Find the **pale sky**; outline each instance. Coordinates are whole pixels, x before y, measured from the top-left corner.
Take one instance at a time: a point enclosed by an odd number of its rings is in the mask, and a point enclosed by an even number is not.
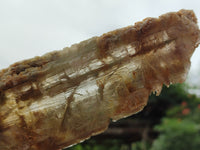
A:
[[[0,69],[7,67],[14,62],[40,55],[41,55],[54,50],[58,50],[94,36],[99,36],[102,34],[112,30],[134,24],[135,22],[140,21],[147,17],[156,17],[167,12],[173,11],[177,11],[181,9],[193,9],[200,23],[200,0],[137,0],[139,1],[133,0],[0,0]],[[192,58],[192,65],[190,74],[194,74],[199,70],[200,60],[199,61],[200,53],[200,48],[197,48]]]

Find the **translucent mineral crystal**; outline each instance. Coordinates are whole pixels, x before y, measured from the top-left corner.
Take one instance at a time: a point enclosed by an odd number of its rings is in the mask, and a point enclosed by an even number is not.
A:
[[[106,33],[99,37],[95,37],[74,45],[67,47],[60,51],[54,51],[43,56],[15,63],[8,68],[0,71],[0,149],[5,150],[50,150],[60,149],[75,144],[104,131],[108,126],[110,120],[116,120],[136,113],[142,110],[147,103],[149,95],[154,92],[158,95],[160,94],[163,84],[167,85],[184,82],[190,66],[190,58],[194,50],[199,45],[200,33],[197,24],[197,20],[193,11],[187,10],[181,10],[175,13],[168,13],[163,15],[158,18],[147,18],[140,22],[137,22],[134,26],[130,26]]]

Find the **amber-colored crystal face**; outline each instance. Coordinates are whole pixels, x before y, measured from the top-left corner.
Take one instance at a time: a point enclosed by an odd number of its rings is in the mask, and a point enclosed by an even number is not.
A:
[[[93,135],[103,132],[108,126],[110,119],[115,120],[134,114],[142,110],[147,103],[149,95],[153,92],[159,95],[164,84],[168,86],[173,83],[182,83],[185,79],[190,66],[190,58],[194,50],[199,45],[200,33],[197,25],[197,21],[193,11],[185,10],[181,10],[176,13],[168,13],[157,18],[148,18],[131,26],[113,31],[105,34],[99,37],[92,38],[59,51],[52,52],[42,56],[16,63],[5,69],[0,72],[0,149],[38,149],[57,149],[66,147],[79,142]]]

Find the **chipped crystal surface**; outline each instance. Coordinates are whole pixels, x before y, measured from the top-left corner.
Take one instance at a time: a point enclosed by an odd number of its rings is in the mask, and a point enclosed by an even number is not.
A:
[[[163,84],[168,85],[175,83],[182,83],[185,79],[190,66],[190,58],[194,50],[199,44],[200,31],[197,25],[197,21],[193,11],[187,10],[181,10],[178,12],[165,14],[157,18],[148,18],[133,25],[104,34],[101,36],[92,38],[59,51],[52,52],[45,55],[16,63],[5,69],[0,72],[0,149],[27,150],[41,149],[42,150],[63,148],[72,145],[99,133],[103,132],[108,126],[110,119],[114,121],[136,113],[142,110],[147,103],[149,95],[154,92],[158,95],[160,94]]]

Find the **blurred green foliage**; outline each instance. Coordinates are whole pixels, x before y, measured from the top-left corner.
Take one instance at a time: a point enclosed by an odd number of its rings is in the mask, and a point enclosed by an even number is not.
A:
[[[162,123],[158,125],[155,126],[155,130],[159,131],[160,133],[159,137],[154,141],[151,150],[189,150],[187,149],[194,150],[199,150],[200,146],[200,99],[195,96],[196,95],[190,95],[186,93],[188,92],[181,93],[180,94],[178,89],[177,93],[181,99],[177,104],[172,106],[171,108],[166,111],[166,116],[162,118]]]
[[[199,132],[200,132],[199,124],[196,123],[192,121],[190,121],[186,119],[182,120],[170,118],[164,118],[161,125],[156,126],[156,130],[160,131],[161,133],[160,135],[153,143],[151,150],[189,150],[187,149],[194,150],[199,150],[200,144],[200,136]]]
[[[149,104],[151,108],[147,109],[136,115],[131,118],[136,119],[146,119],[155,120],[152,128],[159,133],[159,137],[158,135],[153,141],[147,141],[143,140],[135,142],[125,143],[122,138],[117,140],[115,139],[108,139],[100,141],[93,139],[93,138],[75,146],[69,148],[66,150],[189,150],[199,150],[200,146],[200,98],[198,98],[194,95],[188,94],[187,90],[187,86],[183,84],[178,84],[170,86],[169,88],[164,86],[160,96],[151,95],[149,99]]]

